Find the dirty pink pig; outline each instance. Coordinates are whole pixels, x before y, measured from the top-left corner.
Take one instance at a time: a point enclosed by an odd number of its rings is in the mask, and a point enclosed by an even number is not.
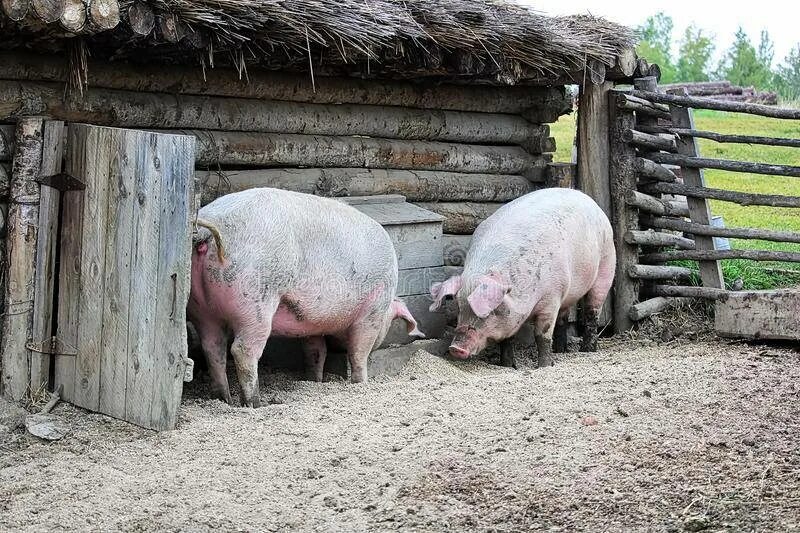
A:
[[[268,338],[272,335],[303,338],[307,370],[312,379],[321,380],[326,353],[325,335],[337,338],[347,349],[353,383],[367,380],[366,362],[370,352],[382,342],[393,319],[399,317],[407,321],[409,334],[423,336],[405,305],[394,297],[398,278],[398,265],[392,242],[381,225],[352,207],[335,200],[270,188],[258,188],[224,196],[200,209],[192,258],[191,289],[187,312],[198,333],[217,396],[230,404],[231,398],[226,372],[227,348],[229,344],[236,367],[243,405],[256,407],[260,405],[257,366]]]
[[[432,310],[438,309],[445,297],[455,296],[459,307],[458,323],[449,353],[456,358],[466,358],[482,351],[489,341],[501,342],[502,363],[513,365],[513,352],[509,340],[527,320],[532,322],[538,353],[539,367],[552,365],[553,334],[557,321],[563,321],[569,308],[583,298],[584,329],[581,349],[588,352],[596,350],[598,314],[614,280],[616,258],[611,225],[606,215],[590,197],[576,190],[551,188],[530,193],[505,205],[479,225],[472,238],[463,273],[431,286]]]

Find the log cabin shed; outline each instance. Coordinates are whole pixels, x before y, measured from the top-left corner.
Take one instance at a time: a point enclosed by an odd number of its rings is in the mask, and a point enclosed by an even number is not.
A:
[[[148,427],[174,428],[188,359],[185,316],[193,219],[198,205],[226,193],[258,186],[272,186],[327,196],[346,197],[396,231],[403,297],[430,333],[440,329],[444,320],[427,312],[427,285],[462,263],[472,230],[502,203],[544,186],[579,186],[609,211],[606,91],[647,72],[648,65],[635,57],[631,30],[593,16],[546,17],[509,2],[482,0],[3,0],[0,15],[0,193],[4,223],[2,243],[2,392],[16,401],[45,388],[61,387],[64,400]],[[579,137],[576,166],[550,165],[555,145],[547,125],[573,109],[567,85],[580,85]]]

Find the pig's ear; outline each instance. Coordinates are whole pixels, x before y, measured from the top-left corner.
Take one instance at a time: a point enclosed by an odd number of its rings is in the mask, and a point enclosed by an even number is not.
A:
[[[447,296],[453,296],[458,292],[462,285],[463,281],[460,275],[456,275],[443,282],[433,284],[430,289],[431,296],[434,301],[430,307],[430,311],[435,311],[440,308],[443,299]]]
[[[510,291],[510,287],[488,276],[481,278],[481,282],[468,297],[468,302],[474,313],[481,318],[485,318],[502,303],[504,297]]]

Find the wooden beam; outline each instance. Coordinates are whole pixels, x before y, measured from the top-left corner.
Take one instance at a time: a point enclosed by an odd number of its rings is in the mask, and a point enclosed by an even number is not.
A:
[[[683,267],[673,266],[639,265],[632,265],[628,271],[628,275],[634,278],[648,280],[673,280],[673,281],[690,279],[693,273],[691,269]]]
[[[650,287],[648,292],[656,296],[697,298],[715,300],[721,300],[726,298],[730,294],[728,290],[714,288],[690,286],[660,285],[654,285]]]
[[[800,109],[790,109],[758,104],[722,101],[711,98],[686,96],[686,94],[662,93],[651,91],[632,90],[630,94],[635,97],[655,103],[668,104],[684,108],[695,108],[745,113],[774,118],[800,120]],[[697,128],[681,125],[675,124],[676,127],[691,129]]]
[[[418,109],[391,106],[339,105],[270,101],[253,99],[179,95],[164,93],[147,93],[90,88],[84,91],[82,98],[64,101],[62,84],[7,81],[0,81],[0,99],[7,118],[15,119],[21,116],[44,115],[58,119],[118,127],[157,129],[200,129],[326,135],[360,135],[385,138],[431,140],[477,144],[523,145],[528,152],[536,154],[553,150],[547,126],[534,125],[518,115]]]
[[[56,251],[59,217],[60,192],[52,187],[42,186],[40,190],[40,199],[34,287],[32,330],[31,338],[33,343],[43,346],[48,346],[51,338],[55,333],[52,329],[55,278],[57,274],[56,267]],[[61,172],[64,152],[64,123],[59,121],[44,121],[43,140],[43,152],[40,176],[51,176]],[[50,379],[51,355],[32,352],[31,359],[31,390],[38,390],[48,385]]]
[[[650,153],[645,156],[655,162],[665,164],[678,165],[685,169],[716,169],[736,172],[796,177],[800,177],[800,166],[769,164],[740,161],[705,158],[681,154],[657,153]]]
[[[652,102],[622,92],[618,92],[615,99],[614,103],[617,107],[642,114],[649,115],[658,118],[669,120],[670,116],[669,112],[665,106],[652,103]]]
[[[485,220],[504,204],[498,203],[456,202],[434,202],[430,203],[418,202],[414,204],[445,217],[443,228],[444,233],[464,235],[472,234],[481,222]]]
[[[676,144],[674,136],[667,137],[646,133],[631,129],[623,133],[623,139],[641,148],[652,150],[662,150],[672,152],[676,152]]]
[[[778,207],[800,208],[800,197],[777,195],[749,193],[702,187],[694,187],[683,184],[657,183],[647,186],[648,190],[652,190],[659,193],[683,195],[689,197],[711,199],[735,203],[746,206],[751,205],[756,205]]]
[[[678,235],[667,233],[651,231],[635,230],[630,230],[625,233],[624,238],[626,243],[641,246],[674,246],[683,249],[695,249],[695,241]]]
[[[397,194],[403,195],[408,201],[444,201],[505,202],[520,197],[537,187],[526,178],[518,175],[471,174],[451,172],[376,169],[368,168],[282,168],[274,169],[211,171],[199,171],[195,174],[202,182],[202,205],[207,204],[222,195],[257,187],[271,187],[331,197]]]
[[[529,112],[539,114],[545,107],[557,112],[556,117],[571,105],[563,87],[498,86],[445,84],[439,85],[427,85],[411,82],[380,81],[351,78],[316,77],[313,85],[309,75],[250,69],[245,80],[236,69],[218,68],[205,70],[191,66],[140,64],[134,66],[98,61],[89,63],[87,83],[90,87],[133,91],[191,95],[201,95],[328,104],[355,104],[408,107],[426,109],[518,114]],[[0,79],[64,82],[69,78],[69,62],[55,55],[41,56],[25,54],[15,51],[0,53]]]
[[[665,167],[650,160],[638,156],[633,164],[637,173],[642,176],[664,182],[674,182],[677,180],[677,176],[670,170]]]
[[[171,130],[166,133],[192,135],[197,138],[196,162],[198,166],[217,169],[218,165],[245,167],[351,167],[447,171],[483,174],[521,175],[531,180],[542,180],[545,167],[551,157],[530,155],[520,147],[472,145],[422,141],[393,140],[378,138],[339,136],[323,136],[195,130]]]
[[[800,243],[800,233],[796,232],[748,228],[718,227],[662,217],[648,217],[643,223],[653,228],[680,231],[696,235],[748,239],[754,239],[778,242]]]
[[[616,268],[613,299],[615,331],[620,332],[628,331],[634,325],[627,311],[638,301],[638,281],[626,275],[629,267],[639,263],[637,245],[625,241],[626,232],[638,230],[638,210],[625,202],[625,197],[636,188],[636,175],[634,165],[635,149],[623,139],[624,132],[634,127],[635,121],[634,114],[630,109],[616,105],[620,93],[611,91],[608,95],[609,103],[608,110],[610,118],[609,141],[609,174],[611,179],[612,211],[611,221],[614,231],[617,262]]]
[[[629,191],[625,199],[628,204],[636,207],[642,211],[658,215],[665,215],[687,217],[689,216],[688,204],[675,201],[665,201],[637,191]]]
[[[700,276],[704,287],[721,289],[725,287],[721,265],[715,261],[700,261]],[[710,225],[711,219],[710,209],[706,200],[689,197],[687,201],[691,220],[696,223]],[[690,110],[684,107],[678,107],[673,105],[670,111],[674,127],[695,129],[693,116]],[[699,168],[682,166],[682,175],[684,184],[695,187],[705,187],[704,173]],[[677,142],[678,154],[663,154],[688,158],[696,157],[698,153],[697,141],[693,138],[679,138]],[[695,243],[697,251],[714,250],[714,242],[711,236],[695,236]],[[655,157],[650,159],[659,162]]]
[[[585,85],[580,88],[578,110],[577,139],[577,184],[579,189],[591,197],[610,218],[612,211],[611,185],[609,171],[609,92],[613,87],[612,83],[608,82],[601,85]]]
[[[666,297],[655,297],[632,306],[629,311],[629,315],[632,320],[637,322],[653,315],[675,307],[687,302],[691,300],[686,298]]]
[[[735,249],[737,250],[683,250],[660,252],[642,255],[640,259],[644,263],[663,263],[678,260],[715,261],[731,259],[745,259],[759,261],[771,261],[800,262],[800,252],[790,252]]]
[[[29,391],[31,374],[31,352],[27,345],[31,338],[33,322],[34,282],[36,270],[36,254],[40,196],[39,185],[36,179],[40,174],[42,161],[43,129],[43,118],[23,118],[17,123],[15,149],[10,188],[10,199],[7,226],[6,247],[7,253],[5,269],[5,312],[2,318],[2,337],[0,341],[0,353],[3,359],[1,384],[5,395],[16,401],[22,400]]]
[[[692,137],[708,139],[720,143],[751,144],[771,146],[792,147],[800,147],[800,139],[758,136],[742,135],[724,134],[708,131],[683,128],[667,127],[654,127],[638,128],[646,133],[667,133],[677,135],[681,137]]]

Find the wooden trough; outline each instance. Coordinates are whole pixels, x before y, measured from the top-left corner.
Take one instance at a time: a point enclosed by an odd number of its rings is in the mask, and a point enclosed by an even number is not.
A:
[[[756,339],[800,341],[800,289],[789,289],[785,290],[759,291],[745,291],[729,293],[726,298],[715,302],[715,329],[720,335],[728,337]]]

